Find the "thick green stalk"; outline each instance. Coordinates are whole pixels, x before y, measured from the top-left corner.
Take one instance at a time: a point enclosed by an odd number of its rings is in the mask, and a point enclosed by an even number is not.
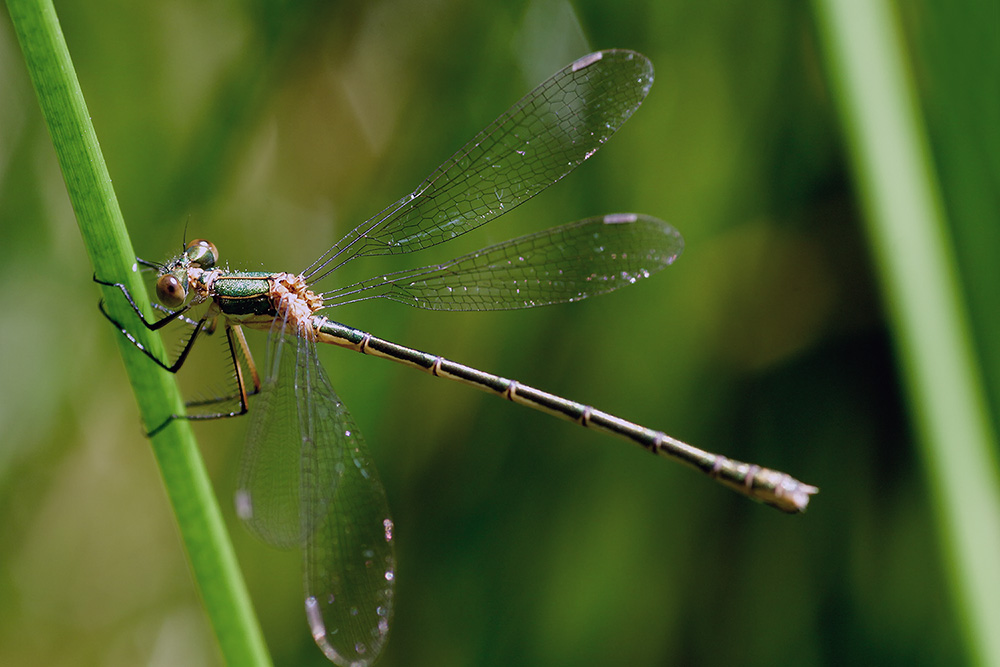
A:
[[[819,29],[838,102],[877,267],[920,442],[955,604],[972,658],[982,665],[1000,665],[1000,490],[995,457],[997,442],[991,424],[983,384],[973,349],[964,297],[957,276],[954,255],[896,15],[888,0],[814,0]]]
[[[77,219],[96,274],[105,280],[126,283],[139,304],[149,313],[148,298],[135,266],[135,257],[58,20],[51,0],[7,0],[7,4],[44,117],[47,123]],[[225,524],[187,421],[176,420],[152,439],[153,448],[188,553],[189,561],[224,658],[230,665],[265,665],[271,663],[225,528]],[[161,424],[169,414],[182,411],[182,403],[173,377],[157,368],[121,336],[117,337],[144,423],[149,427]],[[118,290],[106,289],[104,293],[110,312],[121,321],[135,323],[135,317]],[[147,348],[162,353],[160,339],[137,324],[131,328]],[[108,336],[116,333],[108,324]]]

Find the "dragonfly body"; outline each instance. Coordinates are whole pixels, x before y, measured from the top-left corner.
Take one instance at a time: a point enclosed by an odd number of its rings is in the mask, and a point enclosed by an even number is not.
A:
[[[201,267],[183,254],[163,271],[163,275],[186,284],[197,302],[212,301],[209,317],[224,316],[229,326],[244,326],[274,332],[277,322],[286,334],[334,345],[406,365],[439,377],[454,380],[548,414],[629,440],[654,453],[679,460],[748,496],[787,512],[797,513],[804,509],[813,490],[785,473],[738,461],[691,446],[662,432],[647,428],[584,404],[432,354],[392,342],[316,314],[325,308],[324,298],[310,289],[304,276],[290,273],[243,272]],[[627,225],[639,222],[639,216],[617,215],[602,219],[601,224]],[[407,273],[407,281],[410,286],[417,281]],[[217,250],[212,246],[211,261],[215,261]],[[200,240],[191,244],[195,247],[208,243]],[[674,231],[664,225],[667,237]],[[407,283],[395,286],[405,292]],[[415,274],[423,279],[430,271]]]
[[[166,316],[150,324],[122,283],[104,283],[120,289],[146,327],[155,330],[174,320],[191,326],[189,341],[173,364],[163,361],[143,347],[125,326],[112,319],[124,335],[165,370],[178,371],[199,334],[222,322],[232,357],[240,409],[229,412],[173,416],[194,419],[251,414],[236,499],[238,516],[262,540],[278,546],[304,546],[305,609],[313,637],[326,656],[339,665],[370,666],[385,644],[392,612],[395,576],[393,528],[384,493],[361,436],[331,385],[314,349],[321,342],[396,362],[500,396],[505,399],[633,442],[652,452],[685,463],[745,495],[786,512],[802,512],[817,489],[786,474],[701,450],[658,431],[516,381],[392,342],[327,318],[328,310],[358,300],[380,298],[432,310],[496,310],[571,302],[612,291],[646,278],[674,262],[684,245],[675,228],[647,215],[619,214],[590,218],[501,243],[440,264],[388,274],[325,291],[314,287],[346,263],[361,256],[405,253],[436,245],[477,227],[522,203],[592,156],[640,104],[653,80],[648,59],[632,51],[601,51],[579,59],[540,85],[451,157],[411,193],[352,230],[302,273],[237,272],[217,267],[218,251],[209,241],[195,240],[166,264],[143,263],[158,270],[156,292]],[[270,332],[266,371],[259,378],[242,331],[244,327]],[[198,320],[185,315],[201,304],[206,307]]]

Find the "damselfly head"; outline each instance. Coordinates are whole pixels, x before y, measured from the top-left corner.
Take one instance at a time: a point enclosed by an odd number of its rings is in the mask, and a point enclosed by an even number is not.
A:
[[[218,251],[215,245],[209,241],[202,239],[196,239],[186,244],[183,253],[175,257],[159,269],[159,275],[155,286],[157,297],[161,304],[169,308],[179,308],[187,301],[190,279],[196,279],[206,271],[214,268],[218,258]]]

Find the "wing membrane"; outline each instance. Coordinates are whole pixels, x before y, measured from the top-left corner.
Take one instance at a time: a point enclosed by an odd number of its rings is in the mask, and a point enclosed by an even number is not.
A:
[[[306,612],[315,641],[327,657],[337,664],[363,667],[375,661],[387,638],[392,611],[396,567],[391,519],[385,494],[366,446],[349,413],[337,397],[315,352],[315,342],[302,338],[300,342],[296,387],[300,408],[300,428],[303,435],[303,500],[309,509],[305,512],[307,541],[304,556],[304,583]],[[328,485],[332,478],[336,479],[336,493],[330,498]]]
[[[297,398],[291,382],[296,373],[296,342],[274,331],[270,337],[266,370],[259,395],[252,400],[247,440],[242,456],[236,495],[236,512],[253,534],[264,542],[280,548],[302,547],[306,536],[302,522],[301,474],[302,440],[300,435]],[[331,495],[336,489],[336,480],[329,480]]]
[[[514,309],[576,301],[612,291],[646,277],[670,265],[683,250],[683,239],[673,227],[655,218],[636,214],[619,214],[586,219],[495,245],[441,264],[378,277],[323,294],[328,307],[370,298],[384,298],[424,309],[457,311]]]
[[[250,530],[267,543],[282,547],[303,546],[306,615],[315,641],[327,657],[338,665],[366,666],[375,660],[386,640],[393,607],[395,561],[392,526],[385,494],[364,442],[349,413],[335,393],[318,358],[313,340],[272,331],[267,375],[254,408],[237,493],[237,512]]]
[[[453,155],[412,192],[347,234],[323,255],[304,273],[311,282],[319,281],[347,261],[360,256],[406,253],[426,248],[463,234],[514,208],[558,180],[589,158],[638,108],[653,82],[653,67],[645,56],[625,49],[594,52],[559,71],[520,100]]]

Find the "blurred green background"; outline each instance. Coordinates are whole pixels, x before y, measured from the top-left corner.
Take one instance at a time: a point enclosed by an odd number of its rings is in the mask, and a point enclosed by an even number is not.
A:
[[[808,4],[797,2],[414,2],[138,3],[100,0],[56,6],[135,247],[147,259],[165,260],[187,238],[210,237],[233,268],[299,271],[350,228],[405,193],[477,131],[548,75],[589,50],[622,46],[644,52],[656,65],[656,82],[644,105],[596,158],[531,203],[442,249],[349,267],[343,281],[439,260],[494,242],[590,215],[633,210],[667,219],[686,237],[685,255],[667,272],[620,293],[573,305],[506,313],[428,313],[383,303],[343,307],[332,316],[385,337],[567,395],[714,451],[787,471],[822,490],[803,517],[784,516],[615,440],[391,364],[336,349],[323,350],[328,371],[370,444],[394,513],[399,561],[396,615],[382,665],[847,664],[956,665],[968,660],[944,570],[931,501],[912,432]],[[0,331],[0,665],[211,665],[219,662],[116,349],[113,330],[104,320],[61,175],[6,14],[0,34],[0,274],[7,291]],[[996,290],[998,128],[974,72],[997,62],[959,4],[927,0],[900,7],[961,264],[995,416],[1000,384]],[[304,620],[298,553],[278,553],[253,541],[233,517],[230,499],[247,420],[200,424],[197,429],[273,657],[279,665],[323,665]],[[191,369],[186,386],[203,382]]]

